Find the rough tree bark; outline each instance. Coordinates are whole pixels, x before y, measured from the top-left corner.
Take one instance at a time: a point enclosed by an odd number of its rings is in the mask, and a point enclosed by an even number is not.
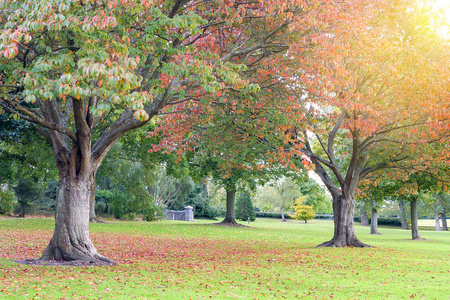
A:
[[[410,202],[411,212],[411,224],[412,240],[420,240],[422,239],[419,234],[418,222],[417,205],[417,198],[415,197],[414,196]]]
[[[63,261],[80,260],[86,262],[94,263],[98,265],[114,264],[113,261],[98,254],[89,237],[89,195],[91,191],[88,184],[82,180],[72,178],[69,176],[65,176],[60,179],[60,185],[57,199],[55,221],[55,230],[52,237],[40,260],[59,260]]]
[[[353,219],[354,215],[354,205],[352,199],[345,198],[341,195],[337,196],[339,197],[333,196],[334,227],[334,235],[331,240],[318,245],[318,247],[342,247],[346,246],[365,247],[369,247],[369,245],[362,243],[356,236],[354,228],[354,223]]]
[[[226,208],[226,212],[225,219],[221,222],[218,224],[229,226],[239,226],[241,225],[237,223],[235,219],[235,208],[236,188],[234,187],[226,187],[226,197],[227,201]]]
[[[446,210],[444,206],[442,213],[441,214],[442,223],[443,231],[449,231],[447,223]]]
[[[380,234],[377,229],[378,229],[378,209],[374,200],[371,197],[371,230],[370,234]]]
[[[439,208],[438,203],[435,202],[434,205],[434,215],[436,231],[440,231],[441,230],[440,226],[439,217]]]
[[[406,221],[405,205],[403,201],[401,200],[399,200],[399,206],[400,214],[399,214],[402,226],[402,229],[408,230],[408,223]]]

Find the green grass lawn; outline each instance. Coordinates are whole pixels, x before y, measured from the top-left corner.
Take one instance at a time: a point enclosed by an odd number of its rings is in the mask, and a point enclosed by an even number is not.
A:
[[[9,260],[39,257],[51,236],[54,223],[53,219],[18,219],[6,218],[0,220],[0,299],[212,299],[378,299],[450,299],[450,232],[422,231],[421,236],[427,240],[411,241],[410,231],[379,227],[380,235],[369,235],[370,228],[356,225],[357,237],[376,248],[315,248],[315,245],[332,238],[333,222],[314,220],[306,224],[295,221],[282,223],[278,220],[258,219],[247,228],[229,228],[208,225],[214,222],[201,220],[191,223],[176,221],[154,222],[114,222],[91,225],[91,237],[100,253],[122,263],[115,267],[52,267],[19,265]]]

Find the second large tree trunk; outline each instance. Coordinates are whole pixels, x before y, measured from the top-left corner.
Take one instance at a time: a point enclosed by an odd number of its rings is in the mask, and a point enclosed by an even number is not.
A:
[[[371,201],[371,234],[379,234],[378,229],[377,231],[378,225],[378,209],[374,200],[372,198]]]
[[[230,188],[226,188],[226,196],[227,200],[226,205],[226,212],[225,219],[219,224],[230,226],[239,226],[241,225],[237,223],[235,219],[235,205],[236,189]]]
[[[441,214],[442,223],[443,231],[449,231],[448,228],[446,216],[446,211],[444,206],[443,212]]]
[[[371,247],[368,245],[363,243],[357,238],[355,233],[353,217],[354,217],[354,205],[352,199],[345,199],[340,195],[337,197],[333,197],[334,225],[334,235],[331,240],[321,244],[317,247],[342,247],[346,246],[363,247]]]
[[[417,205],[417,200],[418,199],[414,198],[410,201],[411,213],[411,225],[412,239],[415,240],[421,240],[421,238],[419,234],[418,222]]]

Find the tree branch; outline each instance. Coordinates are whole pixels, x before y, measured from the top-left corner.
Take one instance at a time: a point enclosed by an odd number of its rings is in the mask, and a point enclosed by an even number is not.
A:
[[[39,125],[48,129],[54,130],[67,136],[76,143],[78,139],[77,138],[74,132],[55,123],[51,123],[44,119],[38,116],[28,109],[20,105],[9,99],[4,98],[0,100],[0,101],[5,102],[15,111],[19,114],[23,115],[26,119],[26,120]],[[4,107],[4,105],[1,106]]]

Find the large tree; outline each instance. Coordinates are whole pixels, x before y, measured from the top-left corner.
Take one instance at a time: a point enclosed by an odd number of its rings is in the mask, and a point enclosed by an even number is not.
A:
[[[355,192],[361,178],[379,169],[395,167],[397,163],[407,159],[412,150],[417,161],[427,155],[427,147],[419,147],[427,143],[444,141],[448,135],[447,121],[448,117],[448,65],[447,61],[448,45],[432,28],[434,23],[432,15],[421,2],[397,0],[393,1],[358,1],[350,17],[344,19],[321,38],[331,43],[322,51],[310,50],[311,65],[298,76],[299,82],[294,89],[303,88],[298,100],[303,102],[306,96],[310,99],[307,116],[310,126],[309,130],[293,130],[294,144],[298,143],[303,152],[308,155],[313,167],[332,195],[335,227],[333,238],[319,246],[339,247],[344,246],[368,246],[356,238],[353,221]],[[336,147],[344,139],[346,147]],[[300,114],[301,120],[305,118],[304,114]],[[346,164],[340,163],[345,158]]]
[[[201,94],[216,93],[225,88],[236,89],[244,88],[248,83],[241,79],[240,72],[246,68],[240,61],[248,56],[261,61],[270,54],[284,49],[280,44],[280,39],[290,27],[299,22],[312,23],[316,21],[307,14],[315,7],[299,3],[278,5],[276,1],[256,2],[212,1],[194,2],[179,0],[157,1],[91,1],[58,0],[54,1],[3,1],[0,12],[1,48],[0,68],[1,82],[0,105],[3,109],[39,126],[41,134],[51,143],[60,178],[58,191],[54,234],[40,260],[77,260],[95,263],[113,263],[108,259],[98,254],[89,237],[89,209],[94,197],[94,183],[97,170],[105,156],[120,136],[131,130],[143,126],[166,106],[194,98]]]

